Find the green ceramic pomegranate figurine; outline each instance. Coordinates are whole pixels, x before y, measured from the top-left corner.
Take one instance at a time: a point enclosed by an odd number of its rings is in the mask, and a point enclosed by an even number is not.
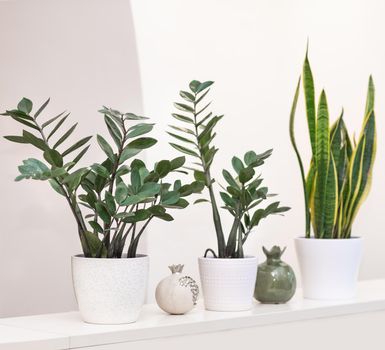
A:
[[[293,297],[296,289],[296,278],[293,269],[287,264],[280,259],[286,248],[282,249],[278,246],[274,246],[270,251],[263,247],[263,251],[267,258],[265,262],[261,263],[258,267],[256,285],[254,295],[255,299],[262,303],[276,304],[285,303]]]

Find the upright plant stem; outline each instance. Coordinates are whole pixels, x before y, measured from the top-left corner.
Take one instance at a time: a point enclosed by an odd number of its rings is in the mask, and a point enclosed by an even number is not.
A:
[[[212,210],[213,219],[216,232],[218,248],[218,258],[226,258],[226,245],[222,227],[220,216],[217,205],[213,188],[211,174],[208,166],[207,166],[203,156],[202,150],[198,140],[199,132],[197,124],[197,120],[196,99],[197,95],[195,92],[194,97],[194,108],[193,115],[194,119],[195,135],[197,142],[200,159],[204,170],[205,176],[206,185],[208,188]]]

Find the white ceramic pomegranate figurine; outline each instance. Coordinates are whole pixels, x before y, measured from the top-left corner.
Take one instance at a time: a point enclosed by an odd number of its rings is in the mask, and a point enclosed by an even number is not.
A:
[[[183,275],[182,272],[184,265],[178,265],[168,266],[172,273],[172,275],[167,277],[160,281],[156,289],[155,295],[158,306],[164,311],[171,314],[184,314],[190,311],[196,304],[199,293],[199,289],[196,281],[189,276]]]

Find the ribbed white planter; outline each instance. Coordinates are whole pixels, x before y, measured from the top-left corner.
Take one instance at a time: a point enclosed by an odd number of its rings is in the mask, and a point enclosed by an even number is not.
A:
[[[205,307],[207,310],[218,311],[239,311],[248,310],[252,307],[254,290],[257,272],[258,261],[256,257],[248,257],[241,259],[232,259],[204,258],[202,257],[198,259],[200,276]]]
[[[135,322],[138,318],[142,307],[144,303],[147,289],[149,264],[149,257],[144,255],[139,255],[135,258],[107,259],[87,258],[80,256],[72,256],[72,273],[74,289],[80,312],[84,321],[89,323],[106,324],[118,324]]]
[[[301,273],[302,280],[303,294],[305,298],[326,300],[341,299],[348,299],[355,296],[359,270],[363,247],[363,239],[358,237],[347,239],[329,239],[299,238],[295,239],[295,245]]]

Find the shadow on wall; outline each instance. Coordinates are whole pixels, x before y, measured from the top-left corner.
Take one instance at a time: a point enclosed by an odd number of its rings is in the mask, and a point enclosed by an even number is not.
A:
[[[50,0],[18,1],[0,2],[0,32],[7,34],[0,36],[2,51],[0,58],[0,110],[14,106],[24,95],[40,105],[50,96],[51,102],[46,114],[54,116],[66,108],[73,113],[71,119],[79,122],[77,130],[78,135],[104,133],[103,119],[97,111],[103,105],[142,114],[142,99],[134,30],[129,1],[117,0],[112,3],[107,0],[62,1]],[[73,310],[77,307],[73,296],[70,267],[70,256],[81,251],[74,221],[64,200],[52,191],[48,183],[24,181],[16,184],[13,180],[17,174],[17,167],[22,160],[35,155],[32,147],[7,142],[0,139],[0,162],[3,166],[1,175],[0,190],[1,195],[0,208],[2,226],[0,234],[1,253],[0,258],[0,317]],[[3,117],[0,121],[1,135],[14,135],[20,133],[20,126]],[[91,163],[102,155],[94,142],[83,164]]]

